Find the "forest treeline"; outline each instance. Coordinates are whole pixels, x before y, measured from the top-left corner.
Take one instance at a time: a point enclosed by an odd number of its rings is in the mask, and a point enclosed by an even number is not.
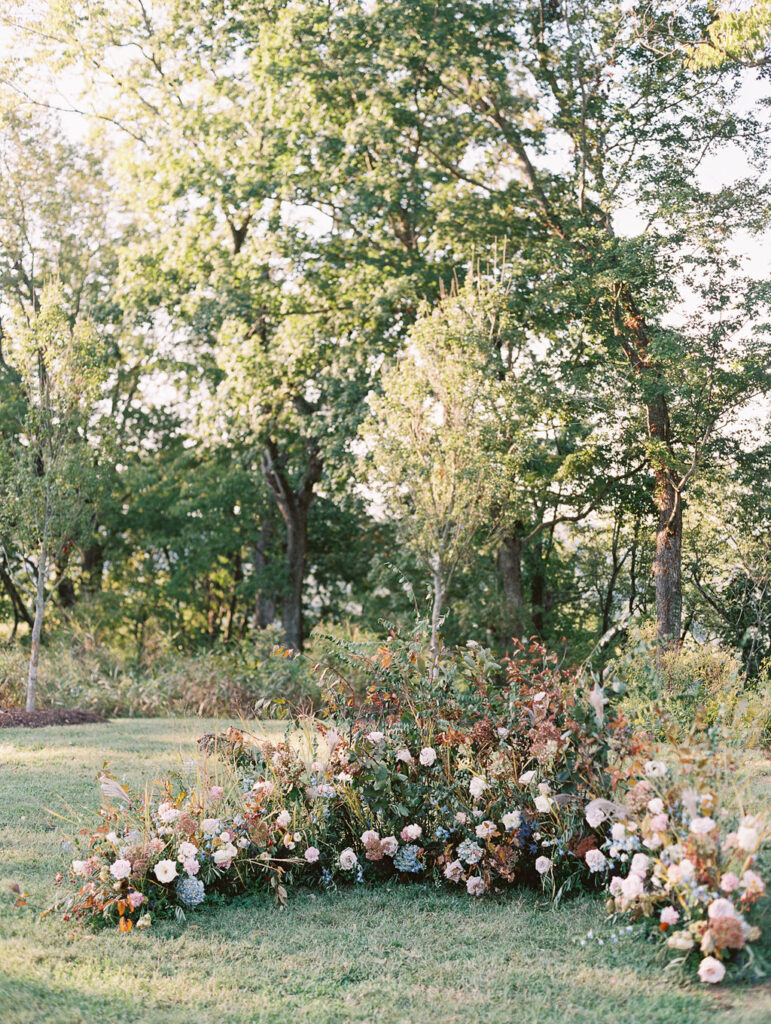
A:
[[[372,630],[412,616],[414,598],[449,642],[481,641],[502,652],[513,639],[536,635],[577,658],[604,657],[635,618],[653,619],[660,639],[717,638],[738,649],[750,676],[771,653],[769,585],[769,279],[739,255],[769,228],[769,81],[747,45],[736,52],[709,34],[714,4],[503,0],[328,0],[117,0],[105,5],[62,0],[6,14],[0,92],[0,418],[2,489],[0,611],[9,638],[32,632],[42,601],[64,621],[87,613],[135,636],[150,622],[187,647],[246,638],[278,621],[286,644],[299,650],[314,623],[349,620]]]

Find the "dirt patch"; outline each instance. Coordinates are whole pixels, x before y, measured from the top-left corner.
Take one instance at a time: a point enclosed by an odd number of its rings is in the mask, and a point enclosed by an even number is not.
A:
[[[21,709],[0,709],[0,728],[7,727],[23,727],[32,728],[48,726],[96,723],[103,723],[107,721],[104,717],[94,712],[75,709],[42,709],[31,712]]]

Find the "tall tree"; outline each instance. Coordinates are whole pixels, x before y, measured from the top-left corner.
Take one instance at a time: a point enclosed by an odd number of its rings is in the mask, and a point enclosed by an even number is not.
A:
[[[46,606],[65,576],[68,557],[89,527],[89,510],[96,487],[92,453],[84,436],[99,393],[104,361],[92,331],[85,325],[70,326],[56,290],[42,291],[39,307],[29,323],[14,323],[9,331],[9,357],[23,392],[25,413],[16,438],[2,449],[2,509],[4,532],[10,533],[31,568],[34,608],[26,702],[28,712],[35,709],[40,642]]]

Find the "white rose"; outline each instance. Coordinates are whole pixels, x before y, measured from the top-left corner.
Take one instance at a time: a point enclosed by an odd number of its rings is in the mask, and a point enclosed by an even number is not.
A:
[[[528,785],[532,782],[535,777],[535,770],[529,770],[521,775],[518,780],[520,785]]]
[[[170,882],[177,877],[177,870],[175,862],[168,859],[158,861],[153,870],[156,877],[159,882],[164,883]]]
[[[549,813],[552,808],[552,802],[548,796],[541,794],[534,800],[535,808],[541,813]]]
[[[319,850],[313,846],[309,846],[306,850],[304,855],[305,859],[308,863],[314,863],[318,862],[320,854]]]
[[[435,749],[429,746],[424,748],[420,751],[419,758],[421,765],[426,766],[431,766],[436,760],[437,755]]]
[[[384,738],[384,733],[379,731],[373,731],[366,735],[368,740],[373,743],[377,743],[381,742]]]
[[[648,803],[648,809],[651,814],[656,815],[661,814],[664,810],[663,800],[657,797],[652,799]]]
[[[535,860],[535,868],[538,873],[543,875],[549,871],[552,865],[552,861],[547,857],[541,856]]]
[[[611,836],[614,842],[622,842],[626,835],[626,830],[625,825],[621,822],[615,822],[611,829]]]
[[[236,857],[238,852],[235,846],[228,842],[224,845],[215,851],[212,858],[215,864],[228,866],[232,860]]]
[[[178,860],[183,861],[195,857],[198,851],[197,846],[189,841],[184,841],[180,843],[178,850]]]
[[[740,826],[737,831],[736,836],[736,841],[738,846],[747,853],[754,853],[758,850],[760,843],[760,839],[759,834],[756,828],[747,826]]]
[[[607,863],[605,856],[600,850],[594,849],[589,849],[585,855],[585,860],[588,867],[591,872],[595,872],[603,870]]]
[[[521,823],[521,814],[519,810],[514,810],[503,815],[501,821],[507,831],[518,829]]]
[[[396,756],[396,760],[402,762],[406,764],[413,764],[413,758],[410,752],[407,748],[403,748],[397,752]]]
[[[605,820],[606,816],[603,810],[599,807],[590,805],[585,812],[585,817],[587,822],[591,828],[596,828]]]
[[[480,799],[487,788],[486,782],[482,779],[475,776],[469,781],[469,792],[474,799],[475,800]]]
[[[290,825],[291,821],[291,815],[288,810],[284,809],[278,815],[276,819],[276,823],[278,827],[286,829]]]
[[[716,824],[711,817],[695,817],[690,824],[690,830],[694,835],[701,836],[705,836],[715,829]]]

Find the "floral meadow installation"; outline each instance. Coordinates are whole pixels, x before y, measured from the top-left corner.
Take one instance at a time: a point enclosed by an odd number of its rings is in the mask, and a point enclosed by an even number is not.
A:
[[[590,686],[579,671],[565,668],[538,643],[519,648],[502,666],[476,644],[460,652],[433,651],[419,632],[404,641],[394,635],[373,654],[351,646],[338,650],[334,666],[320,667],[325,697],[323,712],[291,717],[284,741],[268,742],[239,727],[200,737],[198,761],[136,795],[104,771],[100,778],[103,798],[99,826],[82,830],[82,852],[59,879],[64,891],[57,905],[67,919],[109,923],[125,932],[150,927],[158,917],[183,918],[199,906],[222,903],[262,886],[283,903],[297,886],[429,882],[481,898],[514,886],[537,887],[557,903],[581,891],[605,892],[610,911],[679,964],[692,965],[703,983],[722,981],[728,967],[740,974],[759,968],[751,950],[760,937],[765,888],[760,858],[771,832],[758,816],[727,797],[728,754],[713,741],[711,749],[675,747],[658,757],[648,737],[634,730],[617,709],[612,687]],[[371,684],[358,699],[346,684],[345,665],[366,666]]]

